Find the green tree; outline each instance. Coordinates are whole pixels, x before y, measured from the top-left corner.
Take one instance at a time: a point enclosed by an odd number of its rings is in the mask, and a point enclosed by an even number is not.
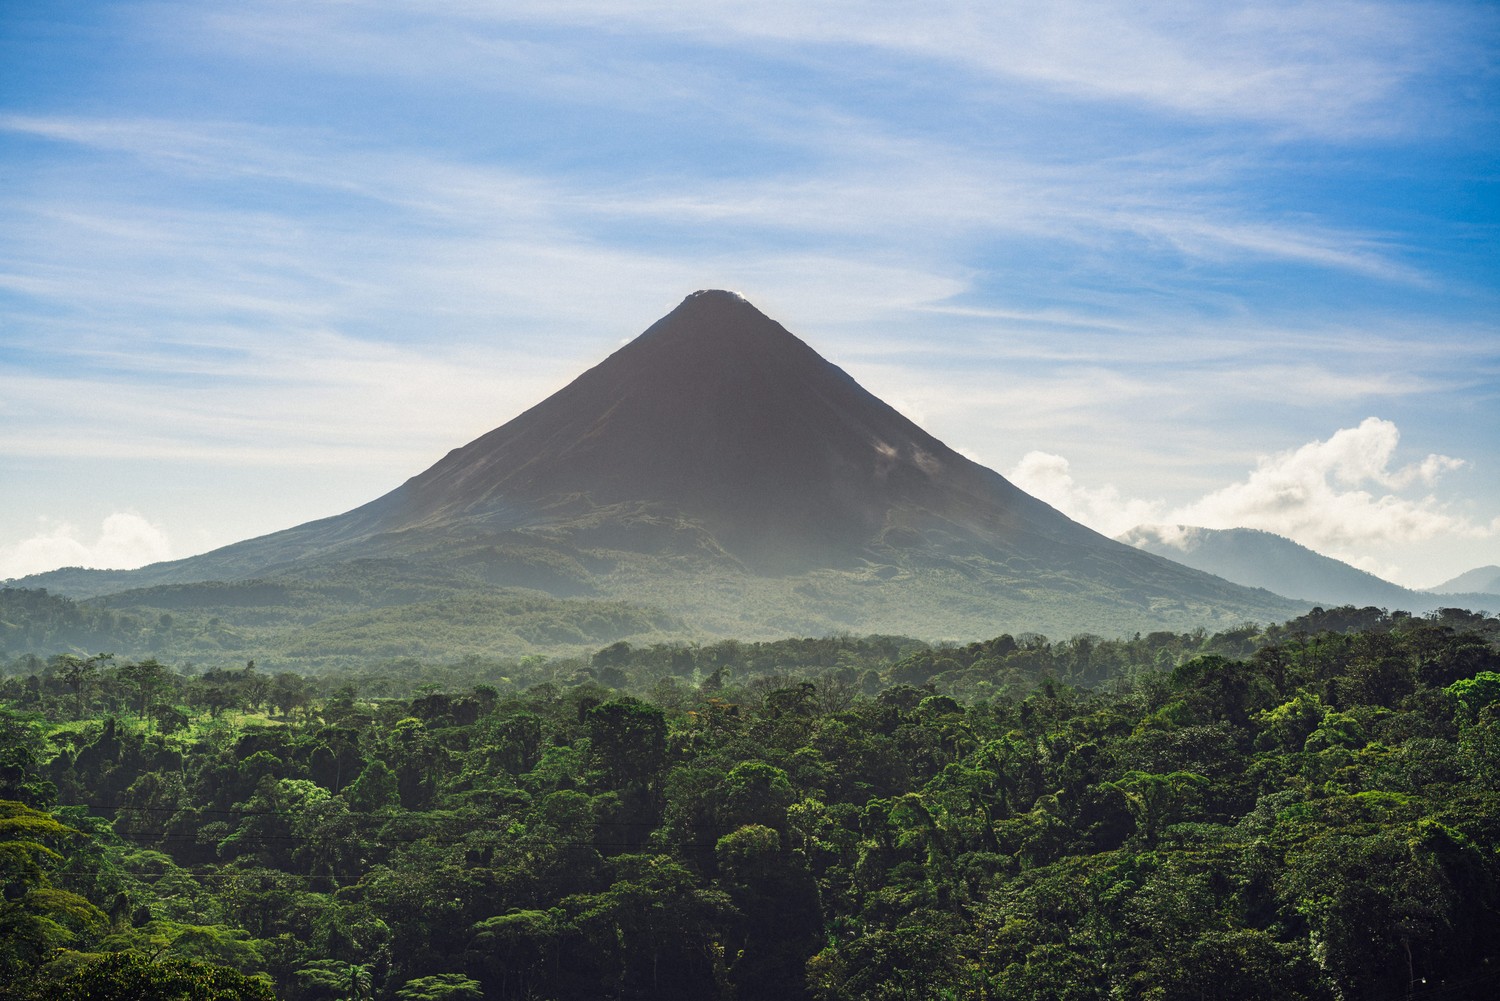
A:
[[[312,1001],[364,1001],[372,996],[372,978],[368,966],[334,959],[320,959],[308,963],[296,970],[294,977],[306,997]]]
[[[407,809],[418,810],[430,807],[437,790],[441,766],[447,762],[447,755],[443,747],[433,740],[426,724],[416,717],[407,717],[397,722],[391,731],[389,745],[394,765],[401,805]]]
[[[728,950],[735,957],[729,967],[729,977],[741,998],[774,998],[791,1000],[806,997],[805,964],[825,940],[817,886],[801,852],[784,851],[779,833],[767,826],[744,826],[718,840],[715,853],[722,880],[739,914],[740,947]]]
[[[544,996],[552,992],[547,990],[547,984],[562,979],[560,967],[563,953],[575,931],[566,924],[560,907],[547,910],[520,910],[488,918],[475,924],[468,952],[471,964],[481,969],[486,982],[493,988],[498,983],[501,998]]]
[[[1181,771],[1165,774],[1152,774],[1140,771],[1130,771],[1116,781],[1106,783],[1105,787],[1119,793],[1137,824],[1137,830],[1147,847],[1154,846],[1161,831],[1164,827],[1183,816],[1195,793],[1208,785],[1208,779],[1196,773]]]
[[[72,654],[64,654],[59,657],[59,664],[64,683],[75,691],[75,717],[81,719],[83,715],[85,690],[90,682],[98,675],[99,664],[113,660],[114,654],[101,653],[83,659]]]
[[[56,792],[54,784],[45,778],[42,765],[47,746],[40,726],[32,719],[0,707],[0,800],[16,800],[37,808],[44,808],[53,802]]]
[[[363,812],[374,812],[398,805],[399,801],[399,781],[396,774],[385,761],[375,758],[370,761],[355,780],[343,792],[344,797],[353,809]]]
[[[1462,716],[1468,720],[1477,719],[1488,706],[1500,700],[1500,674],[1492,671],[1482,671],[1469,678],[1462,679],[1451,684],[1443,690],[1455,699],[1460,706]]]
[[[289,716],[292,710],[309,705],[312,699],[312,694],[305,678],[292,672],[279,672],[271,683],[268,700],[285,716]]]
[[[796,794],[785,771],[763,762],[753,761],[736,765],[723,778],[716,793],[714,813],[721,826],[730,830],[749,825],[760,825],[778,830],[785,830],[787,810],[796,799]]]
[[[73,944],[86,934],[99,930],[105,923],[105,915],[84,897],[52,886],[49,875],[66,860],[60,849],[82,838],[81,832],[56,820],[52,815],[14,801],[0,801],[0,885],[5,888],[0,900],[0,981],[13,982],[36,969],[55,950]]]
[[[117,953],[92,962],[61,980],[33,985],[34,997],[75,1001],[276,1001],[269,983],[262,978],[250,977],[231,969],[185,960],[153,961],[137,953]]]
[[[481,1001],[484,995],[481,983],[458,974],[439,974],[410,980],[396,992],[397,1001]]]
[[[590,742],[591,764],[602,772],[606,788],[618,788],[631,783],[647,783],[654,779],[665,761],[667,725],[661,708],[627,697],[603,703],[587,711],[586,727]]]
[[[117,676],[135,690],[139,717],[150,724],[152,717],[151,708],[160,702],[160,694],[170,687],[172,679],[170,671],[153,657],[142,661],[122,665],[117,671]]]
[[[622,855],[613,860],[617,877],[605,892],[570,898],[587,950],[614,975],[604,974],[629,996],[669,999],[698,999],[715,994],[721,974],[725,926],[732,909],[726,894],[701,887],[691,871],[671,858],[657,855]]]

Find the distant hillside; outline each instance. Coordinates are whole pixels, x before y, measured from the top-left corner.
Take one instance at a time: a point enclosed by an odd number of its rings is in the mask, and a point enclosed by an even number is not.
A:
[[[1500,595],[1500,566],[1488,565],[1468,571],[1442,584],[1426,589],[1429,592],[1437,594],[1473,593],[1485,593],[1493,595]]]
[[[79,602],[38,589],[0,588],[0,666],[25,655],[114,653],[123,658],[155,657],[205,666],[242,664],[253,659],[270,668],[293,666],[301,670],[357,666],[411,658],[432,662],[475,656],[518,658],[534,654],[579,655],[622,640],[642,644],[694,641],[703,636],[678,618],[630,602],[557,598],[537,591],[518,589],[462,590],[436,582],[402,582],[399,592],[382,587],[378,569],[355,585],[333,581],[262,580],[166,585]]]
[[[701,635],[763,638],[842,631],[975,640],[1001,631],[1107,635],[1284,620],[1307,607],[1269,592],[1242,587],[1100,536],[949,448],[873,395],[778,323],[732,292],[695,292],[634,340],[530,410],[450,454],[391,492],[355,510],[197,556],[126,572],[57,571],[16,582],[83,599],[130,592],[131,607],[155,608],[162,588],[254,580],[298,588],[337,579],[358,590],[361,575],[377,574],[382,597],[365,599],[367,609],[394,607],[402,591],[440,578],[450,593],[476,596],[523,587],[559,599],[631,603]],[[240,604],[219,613],[221,623],[239,623],[260,613]]]
[[[1140,526],[1118,537],[1119,541],[1246,586],[1264,588],[1289,597],[1329,606],[1344,605],[1381,607],[1423,613],[1450,606],[1487,610],[1500,606],[1493,596],[1471,593],[1438,595],[1409,589],[1319,553],[1272,532],[1243,528],[1219,530],[1188,526],[1147,526]]]

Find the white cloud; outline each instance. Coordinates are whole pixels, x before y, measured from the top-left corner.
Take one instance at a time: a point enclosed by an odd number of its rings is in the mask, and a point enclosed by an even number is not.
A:
[[[1394,423],[1370,417],[1355,428],[1341,429],[1325,441],[1314,441],[1295,450],[1264,457],[1245,480],[1213,492],[1168,516],[1176,522],[1214,528],[1249,527],[1276,532],[1323,552],[1351,551],[1370,545],[1408,544],[1448,533],[1483,533],[1483,529],[1448,511],[1432,496],[1401,496],[1414,485],[1431,486],[1440,474],[1464,466],[1462,460],[1431,454],[1418,463],[1393,468],[1400,433]]]
[[[96,537],[91,542],[82,537],[79,529],[71,524],[44,520],[44,528],[36,534],[12,545],[0,545],[0,579],[23,576],[67,566],[81,566],[102,569],[131,569],[170,558],[172,550],[169,538],[163,530],[137,513],[116,511],[103,519]]]
[[[490,86],[541,86],[564,91],[582,86],[618,101],[639,100],[641,69],[632,61],[631,44],[692,45],[723,51],[750,51],[789,61],[831,62],[846,56],[865,66],[882,58],[923,61],[929,73],[956,71],[972,76],[979,86],[1029,86],[1076,98],[1141,105],[1180,115],[1255,121],[1321,134],[1380,132],[1419,120],[1408,90],[1434,64],[1479,64],[1484,55],[1470,39],[1475,16],[1456,6],[1426,5],[1420,9],[1368,0],[1329,0],[1315,5],[1289,0],[1243,0],[1206,5],[1175,0],[1018,0],[982,6],[966,0],[937,0],[919,7],[867,2],[802,3],[785,0],[751,0],[685,5],[678,0],[604,0],[423,3],[360,0],[336,5],[280,4],[181,8],[175,16],[203,18],[197,34],[238,50],[276,51],[353,71],[426,78],[458,76]],[[546,39],[515,40],[527,24],[612,39],[596,67],[572,67],[552,54]],[[649,77],[657,90],[679,90],[682,83],[665,74]]]
[[[1377,566],[1367,548],[1410,545],[1443,536],[1465,535],[1477,538],[1495,535],[1500,519],[1486,527],[1451,511],[1432,494],[1412,494],[1413,488],[1431,488],[1441,475],[1467,465],[1464,461],[1435,453],[1408,465],[1395,465],[1400,434],[1393,422],[1370,417],[1354,428],[1340,429],[1326,440],[1311,442],[1296,449],[1262,457],[1244,480],[1221,487],[1186,505],[1170,508],[1165,502],[1126,497],[1112,484],[1090,489],[1075,482],[1067,459],[1042,452],[1030,452],[1007,475],[1014,483],[1077,520],[1113,537],[1147,522],[1221,529],[1241,527],[1267,530],[1362,567]]]
[[[786,110],[791,131],[780,138],[809,147],[822,164],[799,173],[739,180],[644,179],[576,184],[512,169],[412,154],[340,151],[335,137],[298,129],[249,128],[227,123],[0,115],[0,129],[135,158],[173,178],[245,177],[359,200],[361,214],[375,209],[410,231],[437,225],[451,234],[445,240],[404,243],[392,262],[441,265],[444,252],[469,252],[468,243],[494,240],[565,261],[589,257],[590,232],[608,222],[735,229],[856,241],[840,255],[857,254],[871,236],[927,234],[934,247],[910,246],[906,254],[930,252],[976,232],[1062,242],[1118,253],[1122,248],[1208,262],[1281,260],[1420,285],[1429,279],[1395,260],[1383,237],[1294,217],[1260,217],[1210,192],[1263,164],[1227,162],[1210,151],[1189,146],[1139,159],[1063,165],[929,140],[892,139],[874,122]],[[374,297],[384,287],[359,271],[327,263],[352,254],[370,256],[342,227],[320,238],[318,226],[261,212],[219,213],[209,220],[180,209],[126,209],[102,203],[82,210],[72,197],[64,204],[26,206],[48,232],[67,230],[70,245],[91,245],[113,259],[115,247],[152,248],[155,270],[201,272],[203,261],[225,261],[223,243],[198,240],[199,223],[208,222],[214,241],[230,240],[242,302],[218,293],[223,306],[283,312],[288,301],[312,300],[321,314],[355,296]],[[10,285],[46,288],[46,276],[15,274]],[[294,286],[295,298],[277,297],[278,286]],[[504,270],[489,268],[492,283]]]
[[[1123,497],[1117,488],[1111,485],[1092,489],[1081,486],[1072,478],[1069,461],[1061,456],[1033,450],[1027,454],[1005,475],[1017,486],[1051,505],[1070,517],[1108,536],[1118,535],[1140,524],[1157,520],[1164,506],[1160,503]]]

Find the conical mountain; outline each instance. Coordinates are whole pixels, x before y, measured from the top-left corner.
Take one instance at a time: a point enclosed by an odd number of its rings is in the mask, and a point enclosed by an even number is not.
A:
[[[1098,632],[1286,617],[1300,608],[1273,595],[1245,589],[1106,539],[1019,490],[996,473],[962,457],[873,395],[791,333],[734,292],[698,291],[628,344],[529,411],[450,454],[385,496],[351,512],[184,560],[122,574],[106,588],[311,572],[371,559],[469,574],[480,583],[654,601],[720,632],[805,631],[821,627],[920,632],[924,627],[977,636],[1021,628]]]
[[[363,512],[382,531],[462,522],[519,528],[562,521],[621,504],[699,523],[732,555],[759,571],[782,571],[847,560],[896,529],[946,528],[980,535],[1019,529],[1072,540],[1089,533],[986,469],[959,455],[858,385],[852,378],[736,293],[699,291],[621,350],[533,409],[448,456]]]

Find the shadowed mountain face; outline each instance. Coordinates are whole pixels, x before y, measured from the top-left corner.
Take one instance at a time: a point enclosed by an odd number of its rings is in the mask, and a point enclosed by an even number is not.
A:
[[[355,561],[435,568],[485,584],[654,602],[718,632],[744,635],[840,628],[979,637],[1010,629],[1096,632],[1288,617],[1302,606],[1221,581],[1102,537],[1014,487],[1003,477],[957,454],[892,409],[737,294],[698,291],[630,343],[524,414],[448,455],[392,492],[356,510],[185,560],[124,573],[40,575],[27,582],[78,595],[185,582],[327,572]]]
[[[558,393],[504,426],[453,453],[366,510],[385,531],[461,521],[520,527],[562,522],[617,504],[700,523],[725,551],[755,570],[774,572],[849,561],[868,544],[934,529],[975,537],[1018,529],[1075,541],[1090,533],[935,440],[742,298],[724,291],[697,292],[635,340]]]

